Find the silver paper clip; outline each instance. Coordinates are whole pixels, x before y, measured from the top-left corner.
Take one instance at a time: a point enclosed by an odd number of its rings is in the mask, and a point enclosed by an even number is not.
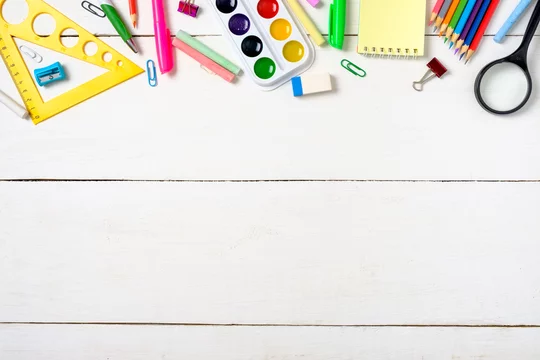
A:
[[[23,45],[19,46],[19,48],[22,53],[28,56],[32,59],[38,63],[41,63],[43,60],[42,56],[30,48],[25,45]]]
[[[155,63],[152,59],[148,60],[146,64],[147,70],[148,82],[151,87],[156,87],[157,85],[157,75],[156,70]]]
[[[106,15],[103,10],[99,7],[90,2],[85,0],[86,1],[82,1],[81,6],[86,10],[94,15],[95,15],[101,18],[105,18],[107,16]]]

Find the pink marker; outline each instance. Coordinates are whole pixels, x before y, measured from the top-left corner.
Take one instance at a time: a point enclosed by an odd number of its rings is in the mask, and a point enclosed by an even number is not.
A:
[[[232,82],[235,78],[235,74],[229,71],[212,60],[183,42],[176,37],[172,42],[174,46],[191,57],[198,62],[205,68],[217,75],[221,77],[228,82]]]
[[[318,5],[319,1],[320,0],[306,0],[312,7],[316,7]]]
[[[163,74],[167,73],[172,70],[174,66],[174,62],[172,50],[170,32],[167,26],[165,18],[165,12],[163,2],[163,0],[152,0],[154,23],[154,30],[157,54],[160,71]]]

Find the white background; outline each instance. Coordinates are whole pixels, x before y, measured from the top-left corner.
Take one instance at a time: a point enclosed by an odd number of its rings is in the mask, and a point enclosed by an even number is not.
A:
[[[413,62],[368,58],[356,54],[358,0],[349,2],[346,50],[318,49],[312,72],[328,72],[333,75],[334,92],[294,99],[289,83],[272,92],[261,92],[244,73],[234,85],[206,73],[192,59],[176,51],[177,70],[170,76],[160,76],[158,88],[150,88],[143,74],[37,126],[16,117],[0,106],[0,359],[230,359],[238,360],[295,359],[538,359],[540,355],[540,222],[540,103],[536,90],[527,106],[517,114],[505,117],[490,116],[477,105],[473,92],[474,77],[485,63],[512,52],[520,43],[530,11],[501,46],[491,39],[518,1],[502,1],[475,58],[466,66],[455,59],[441,40],[426,29],[426,56]],[[156,61],[150,1],[139,0],[140,28],[134,32],[143,55],[133,55],[108,22],[83,11],[79,1],[49,0],[50,4],[143,67],[149,57]],[[177,2],[166,0],[171,32],[183,29],[239,64],[208,3],[200,0],[201,14],[196,20],[176,12]],[[449,69],[448,74],[427,84],[422,94],[412,90],[411,82],[420,78],[434,55]],[[329,0],[316,10],[300,0],[326,35]],[[65,60],[75,83],[91,77],[93,69]],[[368,71],[364,79],[352,76],[338,65],[346,57]],[[536,85],[540,81],[537,37],[530,48],[530,69]],[[18,95],[3,65],[0,69],[0,88],[18,100]],[[117,7],[127,19],[127,1],[117,1]],[[507,88],[494,89],[504,95]]]

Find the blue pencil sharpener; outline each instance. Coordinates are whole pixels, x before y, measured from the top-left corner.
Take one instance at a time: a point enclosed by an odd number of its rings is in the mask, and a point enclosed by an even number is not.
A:
[[[34,70],[34,75],[39,86],[44,86],[54,82],[66,79],[65,71],[60,63],[56,61],[56,63],[44,68]]]

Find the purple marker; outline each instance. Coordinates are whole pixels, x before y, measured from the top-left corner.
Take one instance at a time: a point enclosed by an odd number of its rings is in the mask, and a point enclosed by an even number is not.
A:
[[[485,1],[490,2],[490,0],[479,0],[481,1],[477,1],[468,19],[464,29],[461,33],[459,37],[459,39],[456,44],[456,49],[454,55],[456,55],[459,51],[465,40],[468,34],[471,29],[477,15],[482,5]]]

